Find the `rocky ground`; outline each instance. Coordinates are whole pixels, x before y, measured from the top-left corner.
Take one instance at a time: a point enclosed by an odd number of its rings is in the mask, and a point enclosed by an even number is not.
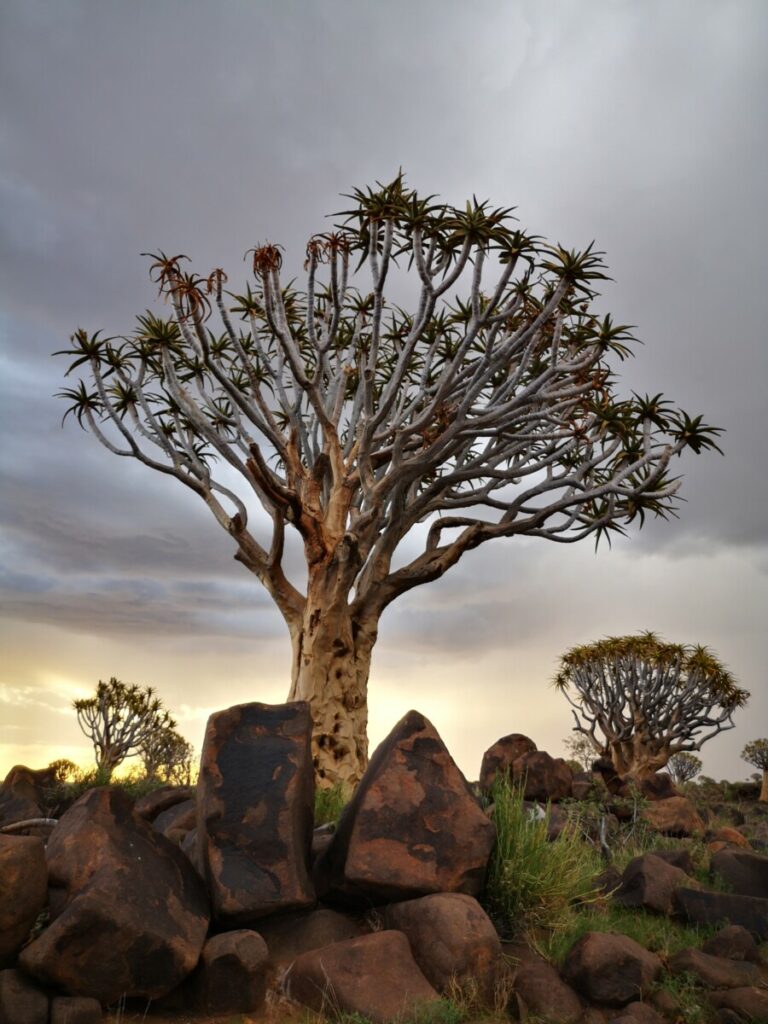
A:
[[[768,1020],[768,808],[757,803],[755,787],[704,782],[678,791],[663,772],[636,785],[602,762],[580,773],[518,734],[504,737],[485,754],[478,784],[469,787],[431,723],[415,711],[405,716],[375,753],[365,777],[336,824],[315,824],[308,707],[253,705],[221,711],[209,727],[197,787],[164,787],[135,800],[118,786],[89,790],[70,806],[49,807],[46,773],[14,768],[0,790],[0,826],[57,813],[59,823],[0,834],[0,1024],[94,1024],[98,1021],[211,1021],[290,1023],[334,1016],[353,1024],[412,1020],[416,1024],[469,1024],[481,1020],[560,1024],[730,1024]]]

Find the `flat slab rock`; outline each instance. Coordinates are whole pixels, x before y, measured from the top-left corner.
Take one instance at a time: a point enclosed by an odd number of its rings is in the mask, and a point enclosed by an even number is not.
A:
[[[705,987],[715,989],[747,987],[760,984],[763,980],[763,975],[759,967],[751,962],[734,960],[712,955],[695,948],[690,948],[677,953],[670,961],[668,967],[672,974],[694,974]]]
[[[306,701],[279,705],[253,703],[236,706],[210,716],[203,744],[197,794],[197,830],[198,860],[209,886],[215,919],[230,927],[247,925],[268,914],[311,906],[316,899],[309,873],[314,801],[314,779],[311,752],[312,718]]]
[[[359,1014],[376,1024],[384,1024],[401,1019],[419,1006],[437,1000],[439,996],[414,961],[407,937],[400,931],[384,930],[334,944],[301,955],[294,962],[284,984],[290,997],[316,1011],[334,1015],[341,1013]]]
[[[721,877],[727,884],[733,893],[766,899],[768,895],[768,856],[745,849],[724,849],[713,854],[711,858],[711,871]]]
[[[319,897],[360,903],[393,902],[438,892],[461,892],[476,896],[481,891],[496,829],[482,809],[433,725],[420,712],[409,711],[376,750],[354,796],[345,809],[331,843],[315,863],[314,876]]]
[[[675,891],[675,903],[677,911],[691,923],[702,925],[721,925],[725,924],[740,925],[762,941],[768,940],[768,899],[737,894],[680,888]]]
[[[51,835],[47,849],[49,880],[61,911],[39,937],[21,951],[20,966],[33,977],[70,995],[92,996],[106,1006],[124,995],[157,998],[176,986],[196,966],[209,924],[209,907],[204,885],[183,853],[134,813],[131,802],[118,788],[91,789],[64,814]]]

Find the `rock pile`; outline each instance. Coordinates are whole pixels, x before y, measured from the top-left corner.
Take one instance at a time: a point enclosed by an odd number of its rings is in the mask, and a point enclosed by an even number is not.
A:
[[[314,787],[310,751],[311,717],[306,703],[279,705],[247,704],[216,713],[207,724],[198,787],[164,787],[133,804],[117,787],[90,790],[62,815],[46,846],[39,836],[0,835],[0,1024],[95,1024],[116,1000],[140,998],[166,1010],[217,1014],[259,1011],[271,984],[315,1011],[356,1013],[383,1024],[462,985],[488,1005],[504,997],[512,1015],[570,1022],[660,1022],[678,1013],[657,999],[656,981],[664,970],[698,978],[722,1022],[764,1017],[768,978],[754,939],[768,939],[768,859],[741,842],[713,841],[712,868],[731,891],[711,892],[693,880],[690,854],[684,849],[646,854],[603,883],[617,904],[706,924],[730,922],[701,949],[684,950],[666,965],[627,936],[596,931],[583,935],[569,951],[560,972],[521,942],[502,942],[480,902],[496,829],[429,720],[409,711],[375,752],[366,774],[335,829],[313,829]],[[489,793],[499,772],[521,782],[528,800],[554,802],[590,798],[598,791],[619,810],[629,784],[607,769],[578,775],[520,734],[500,739],[484,757],[479,787]],[[661,776],[645,782],[646,819],[665,834],[696,834],[705,827],[686,800]],[[38,774],[17,768],[0,803],[7,815],[27,815],[36,802]]]

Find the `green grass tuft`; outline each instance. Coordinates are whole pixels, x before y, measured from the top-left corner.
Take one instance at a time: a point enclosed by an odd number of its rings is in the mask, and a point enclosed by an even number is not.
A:
[[[315,793],[315,800],[314,821],[315,827],[330,823],[337,823],[341,814],[349,799],[347,788],[340,782],[331,787],[324,789],[316,788]]]

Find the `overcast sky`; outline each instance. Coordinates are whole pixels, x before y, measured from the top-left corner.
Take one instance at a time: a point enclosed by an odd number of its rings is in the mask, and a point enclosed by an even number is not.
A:
[[[766,634],[768,584],[766,203],[768,6],[761,0],[288,0],[5,0],[0,6],[0,221],[2,322],[2,550],[3,657],[0,679],[0,777],[16,761],[39,767],[58,755],[90,760],[69,703],[109,676],[156,687],[198,748],[209,711],[248,700],[282,702],[288,690],[290,649],[285,627],[255,578],[233,560],[232,545],[192,493],[142,467],[113,457],[69,420],[61,430],[63,360],[50,358],[77,325],[114,334],[131,330],[133,316],[156,302],[142,251],[188,252],[200,272],[223,265],[233,284],[246,281],[245,249],[265,239],[281,242],[294,262],[351,186],[389,179],[402,165],[412,186],[458,204],[473,194],[516,209],[525,228],[574,248],[597,240],[615,277],[600,301],[645,342],[623,372],[627,388],[662,392],[725,429],[724,452],[683,460],[685,503],[678,521],[657,524],[596,554],[590,541],[571,547],[518,539],[485,545],[438,582],[401,597],[384,615],[372,671],[370,736],[373,744],[413,705],[434,721],[465,773],[475,779],[484,749],[504,733],[523,732],[557,755],[571,726],[566,704],[549,686],[558,657],[568,647],[609,634],[654,629],[673,641],[708,643],[753,695],[736,728],[703,748],[704,771],[719,778],[749,774],[738,754],[746,741],[768,733]]]

